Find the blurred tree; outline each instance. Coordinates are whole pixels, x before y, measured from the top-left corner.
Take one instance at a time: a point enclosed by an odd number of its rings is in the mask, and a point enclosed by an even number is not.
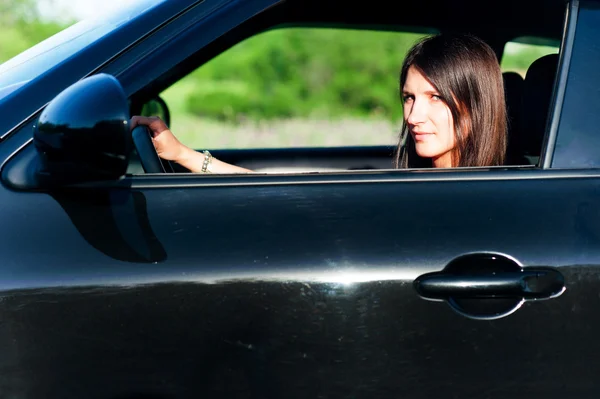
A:
[[[412,44],[424,34],[323,28],[287,28],[268,31],[245,40],[199,68],[186,78],[186,84],[194,85],[194,89],[187,98],[186,109],[190,114],[231,122],[248,119],[253,119],[355,116],[399,119],[402,115],[398,86],[398,74],[405,54]]]
[[[39,12],[35,0],[0,0],[0,23],[4,26],[13,26],[26,21],[34,21],[39,19]]]
[[[0,36],[0,63],[9,59],[30,47],[60,31],[65,28],[68,24],[64,24],[53,21],[42,20],[37,4],[36,0],[0,0],[0,26],[2,26],[2,33]]]

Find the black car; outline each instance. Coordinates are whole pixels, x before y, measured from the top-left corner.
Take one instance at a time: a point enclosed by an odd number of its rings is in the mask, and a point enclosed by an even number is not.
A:
[[[78,24],[0,66],[0,222],[0,398],[434,398],[595,398],[600,395],[599,376],[600,278],[600,5],[597,1],[519,0],[445,0],[348,2],[332,0],[142,0],[105,18]],[[213,58],[258,33],[293,26],[424,32],[466,31],[480,36],[502,56],[506,44],[516,38],[533,43],[555,43],[559,53],[541,57],[529,67],[520,91],[507,90],[511,120],[510,149],[514,162],[503,167],[433,170],[394,170],[391,165],[393,145],[322,148],[229,149],[208,148],[220,159],[261,172],[274,166],[301,166],[313,171],[219,175],[194,174],[159,161],[144,134],[132,141],[128,119],[155,101],[169,118],[159,94]]]

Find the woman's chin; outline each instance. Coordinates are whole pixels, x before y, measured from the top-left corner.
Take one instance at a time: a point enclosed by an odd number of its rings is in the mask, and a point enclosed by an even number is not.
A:
[[[422,158],[433,158],[437,156],[438,154],[437,152],[427,148],[419,148],[418,144],[415,149],[418,156]]]

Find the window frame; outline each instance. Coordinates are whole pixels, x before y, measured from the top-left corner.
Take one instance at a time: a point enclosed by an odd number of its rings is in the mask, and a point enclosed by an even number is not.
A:
[[[600,154],[598,150],[597,127],[592,123],[598,121],[598,116],[593,117],[589,122],[585,115],[598,115],[598,107],[596,101],[576,102],[580,98],[585,98],[588,88],[596,89],[592,82],[598,82],[597,70],[591,71],[600,61],[600,51],[595,44],[593,49],[581,46],[581,41],[589,43],[590,32],[585,32],[586,36],[578,39],[578,35],[582,34],[581,29],[593,25],[594,33],[599,33],[596,23],[599,15],[594,15],[595,21],[581,22],[580,18],[590,16],[592,12],[598,14],[600,7],[600,3],[596,1],[588,1],[572,0],[573,18],[568,37],[571,40],[567,44],[568,54],[559,88],[557,104],[555,112],[560,113],[560,117],[553,120],[549,143],[554,151],[547,161],[549,167],[560,169],[600,169]],[[586,143],[578,153],[576,157],[572,157],[574,150],[579,149],[568,144],[572,140]],[[589,51],[594,53],[592,67],[582,71],[581,66],[590,64]],[[577,93],[584,86],[586,92]]]
[[[261,12],[266,11],[280,2],[272,0],[262,0],[254,5],[253,17],[248,19],[238,17],[247,13],[237,12],[238,18],[233,18],[224,10],[223,14],[198,23],[182,34],[166,42],[142,59],[131,65],[117,76],[122,83],[129,98],[138,98],[151,97],[168,87],[171,83],[166,77],[173,73],[178,65],[186,65],[192,59],[202,55],[205,48],[216,44],[214,39],[230,34],[237,40],[228,42],[229,46],[215,53],[219,54],[243,40],[264,31],[266,29],[249,30],[243,27],[244,23],[254,18],[259,17]],[[558,76],[555,83],[553,96],[551,121],[548,123],[538,164],[533,167],[539,169],[550,169],[556,135],[556,126],[564,94],[565,79],[568,69],[578,6],[578,0],[574,0],[566,5],[563,28],[564,32],[559,51],[560,58]],[[531,167],[517,165],[513,166],[507,165],[500,168],[515,169],[530,169]],[[138,71],[148,69],[152,64],[154,73],[145,73],[140,79]],[[188,70],[182,77],[194,70],[200,65],[197,60],[193,67],[187,66]],[[200,41],[191,41],[191,37],[203,37]],[[242,34],[234,31],[241,28]],[[270,23],[271,27],[278,25],[277,23]]]
[[[557,92],[554,97],[551,128],[547,133],[538,165],[522,166],[509,166],[428,170],[418,169],[406,170],[386,169],[361,171],[357,170],[338,172],[263,174],[227,175],[176,174],[154,175],[144,174],[128,176],[118,182],[108,182],[100,184],[105,187],[121,187],[126,186],[133,189],[142,189],[204,186],[231,186],[258,185],[354,183],[364,181],[388,183],[407,180],[413,181],[432,180],[466,182],[473,180],[508,180],[587,177],[598,176],[586,170],[572,170],[566,173],[548,173],[556,134],[556,129],[565,83],[576,20],[578,0],[574,0],[567,5],[568,13],[565,17],[565,33],[562,39],[560,52],[559,77],[554,85]],[[229,12],[228,5],[214,12],[223,14],[199,22],[185,31],[178,34],[163,42],[156,48],[125,68],[119,60],[114,64],[107,65],[101,72],[118,71],[117,78],[121,81],[128,97],[140,93],[158,76],[165,73],[212,42],[212,37],[218,37],[246,20],[239,15],[244,13]],[[195,45],[177,46],[207,30],[206,24],[213,28],[211,38],[205,37]],[[263,11],[280,2],[275,0],[262,0],[247,7],[258,7]],[[135,76],[141,70],[154,64],[153,72]],[[21,149],[31,143],[31,138]]]
[[[553,160],[555,154],[556,144],[565,95],[573,48],[579,10],[579,0],[569,0],[566,7],[564,32],[559,53],[559,60],[557,73],[553,91],[553,100],[551,101],[549,119],[546,126],[546,134],[542,145],[542,149],[539,164],[543,169],[549,169],[554,167]]]

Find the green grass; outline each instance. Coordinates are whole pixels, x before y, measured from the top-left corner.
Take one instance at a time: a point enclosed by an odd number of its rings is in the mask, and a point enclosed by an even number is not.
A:
[[[400,127],[399,121],[393,122],[381,117],[288,118],[284,119],[248,119],[235,123],[222,122],[211,118],[198,116],[186,111],[184,104],[188,95],[194,92],[196,86],[193,81],[183,80],[165,91],[161,95],[169,107],[171,115],[171,129],[178,139],[188,146],[198,149],[205,148],[213,149],[222,148],[271,148],[317,146],[380,145],[396,144]]]
[[[306,119],[302,118],[279,120],[249,121],[237,124],[230,124],[188,115],[180,115],[172,118],[171,129],[181,142],[192,148],[199,149],[225,149],[312,147],[358,146],[367,145],[392,145],[397,143],[400,126],[396,126],[386,120],[363,118],[349,118],[326,120]]]

